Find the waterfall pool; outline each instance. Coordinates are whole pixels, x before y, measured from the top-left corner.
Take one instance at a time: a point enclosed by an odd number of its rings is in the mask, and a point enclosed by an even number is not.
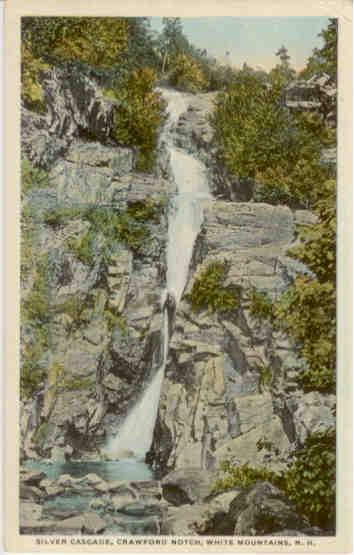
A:
[[[74,461],[47,463],[43,461],[30,460],[25,462],[24,466],[31,469],[41,471],[45,473],[49,479],[56,480],[61,474],[69,474],[75,478],[79,478],[91,473],[96,474],[106,481],[120,480],[135,481],[141,481],[154,479],[154,472],[145,462],[131,458],[129,459],[123,459],[115,461]]]

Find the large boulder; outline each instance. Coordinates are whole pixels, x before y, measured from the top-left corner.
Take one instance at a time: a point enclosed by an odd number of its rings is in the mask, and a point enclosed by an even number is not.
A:
[[[229,512],[226,518],[228,533],[238,535],[270,535],[285,529],[296,530],[302,530],[309,527],[309,523],[303,518],[296,513],[295,509],[291,503],[279,489],[267,482],[258,482],[246,489],[231,502]]]
[[[200,468],[183,468],[172,472],[165,476],[162,481],[162,489],[164,498],[171,504],[177,506],[188,503],[193,504],[206,498],[211,492],[213,481],[211,473],[205,470],[201,470]]]

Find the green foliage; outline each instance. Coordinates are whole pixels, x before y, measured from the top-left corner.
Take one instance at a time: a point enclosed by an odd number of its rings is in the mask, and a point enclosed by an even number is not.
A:
[[[334,180],[325,182],[322,192],[322,196],[321,200],[317,202],[314,208],[319,217],[319,222],[311,226],[305,226],[301,228],[299,234],[300,244],[290,249],[288,254],[304,263],[316,276],[318,280],[322,283],[328,282],[335,283],[336,275],[336,203],[335,198],[336,188],[336,184]]]
[[[126,18],[100,17],[25,17],[22,24],[22,36],[25,44],[30,44],[33,55],[51,63],[56,63],[66,61],[79,61],[95,67],[111,67],[118,63],[126,50],[128,38],[128,26]]]
[[[266,293],[256,290],[258,289],[252,288],[249,293],[249,310],[251,315],[255,318],[272,320],[273,316],[273,306],[271,300]]]
[[[228,86],[226,91],[219,93],[216,100],[216,109],[211,121],[215,131],[215,136],[218,146],[218,161],[225,166],[229,173],[241,179],[245,178],[254,180],[257,185],[255,197],[256,201],[269,202],[275,204],[284,203],[294,207],[311,207],[319,198],[324,182],[329,178],[331,169],[320,163],[321,148],[330,138],[324,124],[314,117],[291,114],[281,101],[281,86],[277,83],[272,86],[265,86],[263,81],[253,74],[244,73]]]
[[[206,80],[201,69],[191,56],[189,56],[183,53],[179,53],[174,61],[173,68],[169,80],[170,84],[178,89],[190,92],[198,92],[204,90],[207,84]]]
[[[154,164],[158,130],[163,120],[163,104],[160,94],[154,90],[155,72],[147,67],[133,71],[117,91],[106,91],[106,95],[117,100],[113,115],[113,137],[119,144],[137,147],[137,170],[142,171],[151,171]]]
[[[85,214],[86,210],[81,207],[77,207],[58,207],[47,211],[44,215],[43,219],[44,223],[51,226],[55,228],[67,224],[70,220],[82,217]]]
[[[316,74],[327,73],[335,83],[337,80],[337,52],[338,26],[337,19],[329,19],[328,27],[320,32],[319,35],[323,40],[324,45],[320,48],[315,48],[312,55],[309,59],[306,67],[300,75],[303,78],[309,78]]]
[[[186,296],[187,300],[191,303],[193,312],[206,309],[210,312],[228,312],[233,311],[237,308],[241,292],[239,287],[232,285],[225,286],[224,284],[229,270],[229,266],[227,262],[216,261],[209,264],[194,281],[192,289],[190,294]]]
[[[294,454],[294,458],[283,473],[279,474],[262,467],[252,467],[246,464],[241,466],[235,466],[226,461],[221,464],[221,470],[225,475],[216,481],[212,490],[216,493],[239,487],[245,488],[259,480],[268,481],[280,488],[295,505],[299,513],[307,517],[312,525],[318,526],[326,530],[335,529],[335,488],[336,466],[336,435],[334,429],[329,429],[324,432],[317,432],[308,436],[303,447]]]
[[[58,389],[61,389],[67,391],[77,391],[82,389],[86,389],[94,386],[96,382],[96,379],[91,377],[63,377],[61,381],[60,381],[58,385]]]
[[[46,256],[37,262],[35,270],[35,274],[31,290],[25,299],[21,299],[21,334],[26,328],[26,341],[23,339],[21,343],[21,361],[20,384],[20,393],[22,398],[29,398],[42,384],[46,374],[45,369],[45,354],[49,347],[50,298],[49,291],[48,260]]]
[[[47,374],[46,369],[45,353],[47,352],[49,345],[48,329],[47,326],[36,324],[31,324],[31,338],[29,342],[22,345],[21,353],[20,390],[20,395],[22,399],[30,398],[44,383],[45,378]],[[21,315],[21,326],[28,325],[28,324]]]
[[[226,461],[221,463],[220,468],[225,475],[221,478],[215,481],[213,488],[213,492],[217,493],[235,488],[245,488],[253,484],[258,481],[269,481],[279,486],[280,479],[279,475],[262,467],[253,467],[246,464],[239,466],[235,466]]]
[[[81,237],[77,239],[69,239],[67,242],[67,247],[75,256],[79,260],[84,264],[89,266],[93,264],[94,260],[93,244],[94,238],[94,233],[90,230]]]
[[[270,81],[277,86],[286,87],[296,76],[295,70],[291,68],[290,63],[290,55],[289,57],[287,47],[283,46],[277,51],[276,56],[280,58],[280,63],[276,67],[272,69],[269,75]]]
[[[112,242],[117,241],[123,242],[137,252],[150,236],[149,223],[159,223],[163,206],[163,202],[159,200],[155,201],[148,197],[144,201],[135,201],[130,203],[125,210],[120,211],[112,207],[94,206],[89,208],[73,207],[57,208],[46,212],[43,219],[45,224],[50,225],[55,228],[65,225],[72,219],[80,218],[90,223],[90,227],[83,236],[76,238],[68,238],[67,247],[84,265],[92,265],[94,261],[95,239],[98,234],[103,235],[105,242],[105,247],[99,252],[104,255],[108,254]]]
[[[261,390],[267,389],[271,386],[273,378],[273,372],[271,368],[269,367],[263,366],[258,368],[259,374],[259,386]]]
[[[44,170],[34,167],[28,159],[25,156],[21,161],[21,192],[26,194],[29,190],[34,189],[45,188],[49,186],[49,178],[48,173]]]
[[[311,523],[325,529],[333,529],[335,525],[335,497],[336,463],[336,435],[334,430],[328,430],[324,432],[318,432],[308,436],[302,449],[296,453],[295,459],[284,475],[284,489],[289,498],[294,502],[301,513],[308,517]]]
[[[315,275],[315,278],[298,277],[295,281],[283,294],[275,305],[275,314],[278,326],[287,333],[298,343],[300,353],[307,363],[309,368],[299,375],[299,382],[305,391],[317,390],[322,391],[333,391],[335,387],[336,345],[336,225],[335,181],[326,181],[322,191],[322,198],[315,205],[315,209],[319,217],[319,222],[311,226],[304,227],[300,232],[300,244],[290,250],[289,254],[306,264]]]
[[[133,219],[137,222],[150,222],[159,223],[161,214],[161,202],[153,202],[149,197],[144,201],[136,201],[130,202],[126,210],[126,214],[128,217]]]
[[[316,279],[305,277],[298,277],[295,281],[282,295],[275,305],[275,318],[279,327],[297,342],[300,354],[308,364],[310,369],[300,376],[300,382],[306,391],[314,389],[325,391],[331,391],[335,385],[336,339],[336,306],[334,285],[328,282],[321,283]]]
[[[21,97],[26,107],[35,111],[40,112],[44,111],[44,96],[40,81],[41,74],[48,69],[48,65],[44,63],[40,57],[35,57],[32,51],[31,42],[22,42],[21,49],[21,80],[22,84],[21,93]]]
[[[72,319],[75,326],[79,326],[83,322],[82,317],[83,312],[87,306],[84,301],[76,296],[70,296],[62,303],[56,306],[56,311],[62,314],[66,314]]]
[[[33,284],[29,294],[27,296],[21,303],[21,317],[25,320],[30,320],[39,324],[46,324],[49,320],[49,298],[48,265],[48,259],[45,255],[37,263]]]
[[[116,327],[118,327],[122,334],[126,335],[128,331],[127,325],[125,320],[123,316],[119,314],[117,314],[114,310],[110,309],[106,309],[104,312],[104,316],[108,326],[108,329],[111,330]]]

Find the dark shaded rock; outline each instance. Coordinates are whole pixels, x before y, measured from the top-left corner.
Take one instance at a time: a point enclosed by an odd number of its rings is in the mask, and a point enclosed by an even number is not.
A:
[[[46,478],[46,474],[43,472],[29,469],[25,468],[21,468],[20,473],[20,480],[22,484],[29,486],[39,486],[39,485],[42,480]]]
[[[41,502],[43,495],[42,491],[39,488],[32,486],[25,485],[21,484],[20,487],[20,499],[21,499],[33,502],[33,503],[37,503]]]
[[[177,506],[188,503],[192,504],[204,499],[210,494],[212,486],[212,476],[208,471],[197,468],[182,468],[182,469],[174,471],[163,478],[162,485],[163,496],[170,504]]]
[[[308,523],[300,516],[296,512],[292,504],[278,488],[267,482],[258,482],[246,489],[231,502],[230,509],[227,517],[228,527],[227,525],[228,533],[238,535],[268,535],[285,529],[294,530],[302,530],[308,526]]]
[[[50,132],[60,137],[65,137],[69,138],[80,135],[87,138],[92,137],[104,142],[108,139],[111,132],[113,115],[112,110],[113,103],[104,97],[98,86],[83,73],[67,65],[66,67],[54,67],[48,74],[43,84],[45,99],[49,112],[48,117]]]

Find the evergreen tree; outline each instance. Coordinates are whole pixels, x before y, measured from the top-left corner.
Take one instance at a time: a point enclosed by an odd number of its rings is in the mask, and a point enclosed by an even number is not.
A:
[[[270,74],[270,78],[273,83],[277,83],[279,86],[284,87],[288,85],[295,77],[296,73],[290,64],[290,57],[287,49],[283,44],[277,52],[276,51],[276,56],[279,57],[280,62],[275,68],[271,70]]]
[[[337,48],[338,30],[337,19],[331,18],[327,27],[318,34],[324,41],[322,48],[315,48],[312,55],[309,59],[305,69],[301,72],[301,77],[305,78],[309,78],[317,73],[327,73],[335,84],[337,80]]]

